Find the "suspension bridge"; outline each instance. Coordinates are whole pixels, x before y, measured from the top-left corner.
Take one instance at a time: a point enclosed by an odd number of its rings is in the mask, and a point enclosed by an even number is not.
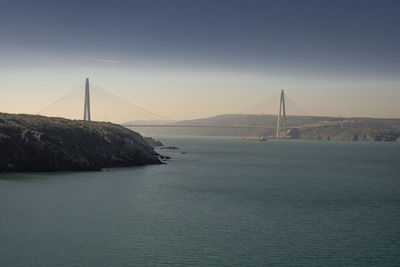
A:
[[[91,103],[91,97],[92,89],[94,89],[103,96],[103,100],[107,101],[113,99],[129,107],[151,116],[151,117],[160,119],[155,123],[148,122],[142,123],[123,123],[122,126],[130,128],[214,128],[237,129],[273,129],[275,132],[275,138],[284,138],[287,130],[289,129],[287,123],[286,100],[284,89],[282,89],[279,96],[279,108],[276,116],[277,116],[276,124],[254,125],[222,125],[215,124],[211,125],[205,124],[198,124],[182,123],[157,113],[151,111],[134,104],[96,85],[89,83],[89,79],[87,78],[84,84],[83,116],[81,118],[86,121],[92,121],[92,107],[97,105],[95,103]],[[80,94],[82,87],[82,85],[72,90],[64,96],[47,106],[36,114],[42,115],[46,113],[49,109],[53,108],[69,98],[76,100],[74,96],[78,93]],[[243,114],[252,108],[250,108],[238,113]],[[67,105],[65,110],[69,111],[72,109]],[[104,121],[107,121],[107,112],[105,115]],[[254,106],[255,107],[262,105],[264,103],[261,103]],[[113,112],[121,106],[116,107]],[[61,117],[64,117],[62,113]]]

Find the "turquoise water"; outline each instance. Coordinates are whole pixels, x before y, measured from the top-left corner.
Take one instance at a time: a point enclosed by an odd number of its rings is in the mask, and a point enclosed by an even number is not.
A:
[[[180,147],[180,150],[160,150],[173,158],[165,165],[115,169],[108,172],[82,172],[35,174],[0,174],[0,266],[115,266],[166,265],[179,266],[202,265],[256,266],[269,265],[325,266],[330,265],[367,265],[394,266],[400,264],[400,143],[367,143],[278,140],[263,142],[247,141],[231,138],[212,138],[166,137],[160,139],[167,145]]]

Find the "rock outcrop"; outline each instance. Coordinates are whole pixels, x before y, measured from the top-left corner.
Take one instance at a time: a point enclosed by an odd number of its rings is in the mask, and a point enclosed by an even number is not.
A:
[[[32,115],[19,115],[0,113],[0,172],[38,171],[58,171],[81,170],[99,170],[104,168],[132,166],[150,164],[161,164],[161,157],[144,139],[140,134],[121,126],[104,122],[92,122],[54,118]]]
[[[151,137],[144,137],[144,138],[150,146],[154,147],[152,148],[160,147],[164,146],[162,142]]]

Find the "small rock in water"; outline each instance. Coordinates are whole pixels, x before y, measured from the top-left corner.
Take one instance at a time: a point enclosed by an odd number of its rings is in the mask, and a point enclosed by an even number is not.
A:
[[[163,146],[165,147],[160,147],[160,149],[164,149],[175,150],[180,149],[178,147],[172,146]]]
[[[159,158],[159,160],[164,161],[171,159],[169,156],[165,156],[161,155],[157,158]]]

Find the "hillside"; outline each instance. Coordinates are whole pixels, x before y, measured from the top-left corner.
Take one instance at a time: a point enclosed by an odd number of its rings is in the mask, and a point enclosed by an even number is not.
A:
[[[158,155],[140,134],[118,125],[100,122],[76,121],[64,119],[30,115],[19,115],[0,113],[0,172],[27,171],[53,171],[76,170],[98,170],[102,168],[155,164],[161,163]]]
[[[298,138],[303,139],[350,140],[379,141],[394,141],[400,137],[400,119],[360,118],[347,118],[316,116],[287,116],[287,124],[288,128],[295,128],[299,135]],[[205,128],[197,127],[180,128],[178,127],[170,128],[144,127],[136,128],[137,131],[148,134],[173,135],[223,136],[238,136],[242,137],[251,136],[264,136],[271,137],[275,136],[277,116],[273,115],[230,114],[211,117],[193,120],[189,120],[172,123],[169,125],[186,125],[197,126],[206,125],[210,126],[214,125],[223,126],[249,126],[249,128],[215,128],[209,127]],[[268,128],[250,128],[254,126],[265,126]]]

